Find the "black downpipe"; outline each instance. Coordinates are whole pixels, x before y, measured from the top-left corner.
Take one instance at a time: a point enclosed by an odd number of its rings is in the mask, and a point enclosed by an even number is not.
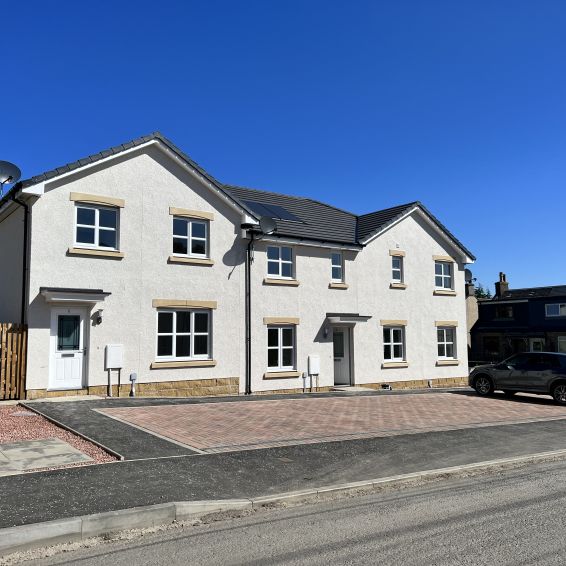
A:
[[[21,325],[25,324],[25,320],[27,299],[28,260],[28,232],[30,208],[28,204],[16,198],[15,194],[17,191],[17,187],[14,187],[11,197],[12,200],[24,208],[24,227],[23,250],[22,281],[21,302],[22,300],[21,309]]]
[[[252,352],[251,345],[251,268],[252,258],[253,232],[250,231],[250,240],[247,246],[245,276],[245,329],[246,351],[246,364],[245,387],[245,395],[251,395],[251,356]]]

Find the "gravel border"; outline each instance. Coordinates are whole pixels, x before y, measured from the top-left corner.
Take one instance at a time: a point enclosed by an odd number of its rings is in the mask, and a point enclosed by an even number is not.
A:
[[[31,440],[43,440],[51,438],[60,439],[90,457],[93,461],[81,462],[59,466],[43,468],[36,468],[21,472],[26,473],[56,469],[106,463],[117,461],[118,459],[94,444],[64,429],[57,426],[42,416],[18,404],[5,407],[0,406],[0,444]]]

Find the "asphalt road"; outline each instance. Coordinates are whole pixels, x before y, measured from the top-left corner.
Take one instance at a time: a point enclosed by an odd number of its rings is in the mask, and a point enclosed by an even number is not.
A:
[[[251,516],[153,534],[128,542],[108,543],[32,562],[33,564],[120,565],[257,565],[298,564],[321,565],[355,564],[418,565],[525,565],[566,563],[566,461],[531,466],[495,475],[439,482],[426,487],[387,492],[285,509],[261,511]]]

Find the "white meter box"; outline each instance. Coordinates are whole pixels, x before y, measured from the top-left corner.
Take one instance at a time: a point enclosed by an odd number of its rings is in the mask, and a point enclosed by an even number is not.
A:
[[[316,354],[312,354],[308,356],[308,371],[309,375],[320,375],[320,356]]]
[[[105,348],[105,370],[116,369],[123,369],[123,358],[124,348],[122,344],[108,344]]]

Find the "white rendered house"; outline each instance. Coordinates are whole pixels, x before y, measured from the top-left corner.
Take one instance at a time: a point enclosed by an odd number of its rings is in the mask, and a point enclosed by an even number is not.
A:
[[[137,373],[139,394],[180,396],[303,390],[305,385],[327,390],[336,385],[405,386],[443,385],[462,381],[468,376],[464,268],[475,257],[418,202],[359,216],[310,199],[224,185],[216,180],[160,134],[152,134],[18,183],[0,202],[0,322],[25,322],[29,328],[26,390],[28,399],[62,393],[105,393],[109,378],[118,385],[118,371],[107,371],[106,352],[109,344],[118,358],[109,365],[121,368],[121,395],[129,391],[128,375]],[[307,378],[309,358],[317,376]]]

